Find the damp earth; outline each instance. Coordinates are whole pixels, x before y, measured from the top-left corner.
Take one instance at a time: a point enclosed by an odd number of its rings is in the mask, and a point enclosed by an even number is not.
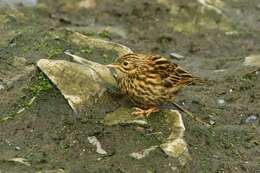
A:
[[[23,173],[31,172],[54,173],[78,173],[82,172],[97,173],[103,172],[110,173],[151,173],[190,172],[221,173],[225,172],[240,173],[256,173],[260,172],[260,62],[260,4],[258,0],[250,0],[250,3],[242,0],[219,1],[201,0],[134,0],[130,1],[102,0],[61,0],[57,1],[45,0],[18,0],[6,1],[2,0],[0,4],[0,147],[0,172]],[[135,52],[160,54],[179,64],[207,81],[206,85],[185,87],[177,98],[177,102],[204,121],[210,123],[209,128],[182,113],[185,130],[184,137],[189,155],[185,162],[176,160],[165,153],[159,146],[164,143],[171,132],[167,119],[162,112],[153,114],[144,120],[136,120],[132,123],[126,123],[106,124],[106,116],[117,117],[113,112],[123,107],[131,108],[131,104],[121,96],[116,87],[108,87],[109,92],[102,98],[103,102],[97,102],[76,115],[59,88],[36,66],[40,59],[71,61],[66,51],[99,64],[109,64],[117,58],[118,52],[112,49],[108,50],[86,44],[74,38],[72,33],[76,33],[124,45]],[[71,76],[71,82],[75,81]]]

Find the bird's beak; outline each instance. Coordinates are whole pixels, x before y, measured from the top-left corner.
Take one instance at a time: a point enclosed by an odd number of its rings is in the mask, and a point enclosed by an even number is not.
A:
[[[114,64],[109,64],[107,65],[106,66],[106,67],[111,68],[118,68],[118,65]]]

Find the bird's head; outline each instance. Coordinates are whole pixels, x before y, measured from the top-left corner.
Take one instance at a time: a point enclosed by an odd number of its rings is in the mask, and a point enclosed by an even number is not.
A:
[[[136,54],[128,54],[123,56],[122,56],[117,59],[114,63],[107,65],[107,67],[115,69],[117,72],[118,73],[122,73],[124,75],[128,75],[136,73],[137,69],[142,66],[143,62],[144,62],[143,58]]]

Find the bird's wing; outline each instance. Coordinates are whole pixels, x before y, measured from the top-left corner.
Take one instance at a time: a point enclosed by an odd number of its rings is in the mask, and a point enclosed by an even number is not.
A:
[[[183,68],[176,64],[171,62],[165,58],[161,56],[156,55],[154,56],[149,57],[150,62],[151,60],[150,64],[153,68],[151,69],[151,73],[158,74],[161,81],[162,85],[168,88],[173,87],[181,87],[189,84],[192,83],[194,76],[193,78],[192,74],[185,70]]]

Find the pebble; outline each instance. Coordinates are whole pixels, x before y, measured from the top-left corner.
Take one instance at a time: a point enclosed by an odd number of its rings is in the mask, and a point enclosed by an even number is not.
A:
[[[184,57],[184,56],[173,52],[171,54],[170,52],[170,57],[176,59],[180,60],[185,58]]]
[[[256,55],[251,55],[246,57],[244,61],[244,65],[249,66],[253,66],[260,67],[260,54],[254,54]]]
[[[4,89],[4,86],[0,84],[0,90]]]
[[[22,5],[31,7],[36,5],[37,4],[37,0],[1,0],[0,2],[0,6],[8,6],[12,7],[21,5],[22,3]]]
[[[16,145],[15,150],[20,150],[21,149],[18,145],[17,147]]]
[[[84,1],[79,1],[78,3],[78,7],[83,8],[87,8],[85,9],[91,8],[95,8],[96,6],[96,0],[82,0]]]
[[[216,122],[212,120],[209,121],[210,125],[214,125]]]
[[[145,149],[138,152],[131,153],[129,156],[135,159],[139,160],[149,155],[150,153],[151,152],[155,150],[155,149],[159,147],[157,146],[152,146],[149,148]]]
[[[218,99],[218,104],[222,105],[225,104],[225,100],[223,99]]]
[[[96,151],[98,154],[107,155],[107,153],[101,146],[101,144],[98,139],[94,136],[92,136],[88,137],[89,144],[90,143],[95,146],[96,146]]]
[[[214,73],[221,73],[226,71],[226,69],[221,69],[217,70],[214,70]]]
[[[227,35],[238,35],[240,33],[237,31],[229,31],[224,33]]]
[[[249,123],[247,124],[251,123],[249,124],[257,123],[258,119],[258,117],[254,115],[252,115],[246,118],[245,123]]]

